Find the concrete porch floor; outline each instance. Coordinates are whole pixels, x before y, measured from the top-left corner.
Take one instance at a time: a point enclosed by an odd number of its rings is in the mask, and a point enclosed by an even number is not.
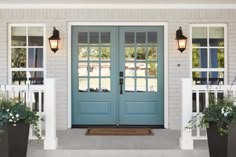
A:
[[[27,157],[78,157],[76,156],[85,157],[120,157],[124,156],[131,157],[149,157],[153,156],[158,157],[173,157],[171,156],[180,157],[200,157],[209,157],[208,152],[208,147],[206,141],[194,141],[194,150],[181,150],[179,147],[179,142],[180,132],[172,130],[164,129],[153,129],[154,136],[85,136],[86,129],[69,129],[71,130],[57,131],[58,139],[58,146],[57,150],[43,150],[43,144],[35,141],[30,141],[28,148],[28,153]]]

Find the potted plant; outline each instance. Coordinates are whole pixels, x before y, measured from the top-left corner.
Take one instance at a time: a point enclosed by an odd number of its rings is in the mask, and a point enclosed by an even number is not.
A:
[[[28,140],[29,130],[29,126],[31,125],[33,126],[32,130],[33,130],[35,135],[40,139],[41,138],[39,132],[38,126],[37,123],[39,119],[39,116],[28,107],[26,105],[24,102],[17,101],[13,99],[8,99],[3,96],[0,96],[0,147],[1,157],[26,157],[27,151]]]
[[[195,116],[193,118],[189,123],[189,125],[187,128],[194,126],[196,121],[200,119],[200,127],[206,127],[207,129],[208,144],[210,157],[236,157],[236,149],[234,148],[236,144],[236,107],[234,104],[234,99],[231,94],[227,94],[227,95],[221,98],[216,99],[213,95],[213,93],[209,93],[209,103],[208,107],[205,108],[202,113]]]

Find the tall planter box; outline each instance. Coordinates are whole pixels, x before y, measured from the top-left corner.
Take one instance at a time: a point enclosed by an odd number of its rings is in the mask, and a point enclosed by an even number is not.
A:
[[[2,128],[2,129],[4,132],[0,134],[0,151],[1,157],[26,157],[27,153],[28,140],[29,132],[29,124],[24,124],[23,122],[19,122],[16,126],[13,126],[13,125],[9,123],[5,123],[5,124]]]
[[[208,144],[210,157],[236,157],[236,151],[235,147],[236,143],[236,124],[235,122],[230,125],[229,134],[227,135],[220,135],[220,134],[217,129],[216,123],[211,123],[209,124],[209,128],[207,128],[207,130]]]

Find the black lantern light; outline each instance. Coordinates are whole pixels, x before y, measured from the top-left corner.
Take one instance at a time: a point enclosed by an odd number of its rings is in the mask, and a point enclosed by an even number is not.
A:
[[[59,36],[59,32],[54,26],[53,30],[53,34],[49,39],[48,37],[49,41],[50,47],[53,52],[55,53],[58,49],[59,42],[60,38]]]
[[[182,30],[182,29],[180,26],[179,28],[176,32],[176,37],[178,50],[182,53],[186,48],[187,42],[187,37],[184,36]]]

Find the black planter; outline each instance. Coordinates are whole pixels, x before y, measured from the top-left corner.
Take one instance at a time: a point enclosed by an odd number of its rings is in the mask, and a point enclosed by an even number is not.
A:
[[[18,122],[16,126],[12,126],[12,124],[8,123],[6,123],[3,127],[4,132],[0,134],[0,151],[1,157],[26,157],[27,153],[28,138],[29,132],[29,124],[25,124],[21,122]]]
[[[220,135],[217,129],[217,127],[215,123],[210,123],[209,128],[207,128],[207,130],[208,144],[210,157],[236,157],[236,151],[235,147],[236,143],[236,123],[232,123],[230,126],[229,134],[227,135]]]

